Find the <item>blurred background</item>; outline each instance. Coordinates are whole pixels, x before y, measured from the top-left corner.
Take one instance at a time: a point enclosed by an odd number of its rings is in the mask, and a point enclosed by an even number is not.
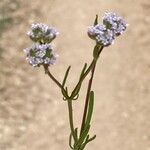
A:
[[[73,66],[69,77],[68,86],[72,89],[78,80],[80,71],[85,62],[91,63],[92,57],[92,51],[94,43],[87,35],[87,26],[92,24],[96,14],[99,14],[100,20],[105,11],[113,11],[122,16],[130,25],[124,34],[116,39],[114,45],[104,49],[97,66],[93,86],[95,93],[95,105],[94,114],[92,122],[91,134],[97,134],[97,139],[87,146],[86,150],[150,150],[150,33],[150,0],[93,0],[64,0],[66,1],[58,0],[0,0],[0,150],[69,150],[68,143],[69,128],[67,104],[62,99],[61,91],[56,86],[44,73],[43,68],[34,68],[28,65],[25,59],[25,55],[22,50],[32,44],[26,34],[32,22],[41,22],[57,28],[60,33],[57,39],[53,42],[53,46],[59,55],[59,58],[55,65],[51,67],[51,71],[61,82],[67,65]],[[74,109],[76,126],[80,126],[81,119],[88,77],[83,85],[79,100],[74,102]]]

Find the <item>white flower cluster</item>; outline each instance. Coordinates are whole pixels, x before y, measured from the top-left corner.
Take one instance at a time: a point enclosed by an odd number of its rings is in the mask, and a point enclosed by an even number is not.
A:
[[[54,53],[52,49],[50,44],[35,44],[30,47],[25,49],[24,48],[24,52],[25,52],[27,56],[26,59],[29,63],[30,64],[35,67],[38,66],[45,64],[49,65],[53,65],[55,63],[56,59],[58,56],[58,55]]]
[[[114,39],[114,35],[112,31],[112,30],[107,29],[106,26],[99,24],[98,24],[94,26],[90,26],[88,29],[88,33],[89,37],[90,37],[95,40],[97,41],[97,43],[103,44],[105,46],[111,45],[109,44],[112,43]]]
[[[103,24],[96,24],[98,25],[88,27],[88,33],[89,37],[95,40],[96,40],[97,43],[100,44],[104,46],[108,46],[113,43],[114,40],[116,36],[118,36],[123,33],[124,29],[125,30],[128,25],[122,18],[118,16],[114,13],[110,12],[106,12],[104,16],[103,17]]]
[[[51,28],[44,24],[38,23],[36,24],[32,24],[31,29],[28,33],[27,33],[32,40],[36,43],[31,46],[31,47],[24,49],[24,51],[26,54],[26,59],[29,63],[31,65],[35,67],[42,65],[53,65],[55,62],[58,56],[53,50],[50,44],[51,41],[57,36],[58,32],[53,28]]]
[[[27,34],[31,39],[32,40],[35,42],[45,43],[49,43],[54,39],[55,39],[58,34],[59,34],[56,30],[55,28],[47,26],[47,25],[40,23],[36,23],[31,25],[31,29]]]
[[[114,13],[110,12],[106,12],[104,16],[103,17],[103,22],[105,26],[106,24],[106,27],[110,29],[114,32],[115,36],[117,36],[123,33],[123,32],[127,27],[128,25],[122,17],[118,16]]]

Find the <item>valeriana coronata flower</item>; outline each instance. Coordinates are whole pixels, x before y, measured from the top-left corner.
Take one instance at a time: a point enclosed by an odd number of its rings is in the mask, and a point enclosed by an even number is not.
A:
[[[115,36],[117,36],[121,34],[122,34],[122,32],[126,29],[128,25],[123,18],[119,16],[112,12],[106,12],[103,17],[103,22],[105,26],[106,24],[106,27],[114,32]]]
[[[26,53],[26,59],[29,63],[31,65],[35,67],[38,66],[46,64],[47,65],[53,65],[55,62],[58,56],[58,55],[54,53],[52,48],[50,44],[44,44],[38,45],[40,44],[35,44],[30,47],[25,49],[24,48],[24,52]]]
[[[44,43],[42,44],[49,43],[54,39],[55,39],[58,34],[59,34],[56,30],[55,28],[47,26],[47,25],[40,23],[36,23],[31,25],[31,30],[27,32],[27,35],[35,42]]]
[[[89,37],[95,40],[96,40],[97,43],[102,45],[104,46],[108,46],[113,43],[114,38],[114,34],[113,34],[112,30],[107,29],[106,26],[99,24],[95,25],[97,26],[92,26],[88,27],[88,33]]]
[[[92,26],[88,27],[88,33],[89,37],[96,41],[97,43],[102,45],[103,46],[108,46],[113,43],[114,40],[116,36],[120,35],[127,27],[129,25],[122,19],[123,18],[118,16],[114,13],[110,12],[106,12],[104,16],[103,17],[103,25],[99,24]]]

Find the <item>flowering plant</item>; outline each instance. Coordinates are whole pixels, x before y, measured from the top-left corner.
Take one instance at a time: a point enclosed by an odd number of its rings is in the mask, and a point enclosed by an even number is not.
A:
[[[35,44],[28,48],[24,49],[28,63],[34,67],[40,67],[40,66],[44,67],[45,73],[54,81],[61,91],[63,96],[63,100],[67,102],[68,106],[70,128],[71,132],[69,138],[69,145],[71,149],[76,150],[83,150],[87,144],[96,138],[96,135],[92,136],[89,135],[89,131],[91,126],[91,120],[93,112],[94,100],[94,93],[91,89],[95,70],[97,62],[102,51],[106,47],[112,44],[116,37],[122,34],[128,25],[122,18],[111,12],[106,12],[103,17],[103,24],[98,24],[98,16],[97,14],[93,25],[89,27],[87,33],[90,38],[96,41],[96,43],[93,52],[93,59],[88,67],[86,62],[80,74],[79,80],[74,88],[71,93],[68,92],[68,88],[66,85],[67,77],[68,77],[71,66],[68,67],[64,76],[62,83],[61,83],[54,77],[50,71],[49,67],[54,64],[58,56],[53,50],[50,43],[57,37],[58,33],[56,29],[40,23],[32,24],[31,29],[27,34],[30,38]],[[89,73],[91,74],[90,79],[88,83],[86,96],[83,116],[80,130],[74,127],[73,113],[72,102],[78,99],[82,83],[86,77]]]

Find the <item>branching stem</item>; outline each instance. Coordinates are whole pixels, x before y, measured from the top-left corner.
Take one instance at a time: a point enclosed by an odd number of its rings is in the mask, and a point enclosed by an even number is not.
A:
[[[92,85],[94,74],[96,66],[97,60],[96,60],[91,71],[91,75],[88,85],[86,97],[84,111],[82,121],[80,133],[80,137],[82,133],[83,132],[86,119],[88,106],[90,93]],[[102,46],[99,51],[98,56],[98,58],[103,48]]]

